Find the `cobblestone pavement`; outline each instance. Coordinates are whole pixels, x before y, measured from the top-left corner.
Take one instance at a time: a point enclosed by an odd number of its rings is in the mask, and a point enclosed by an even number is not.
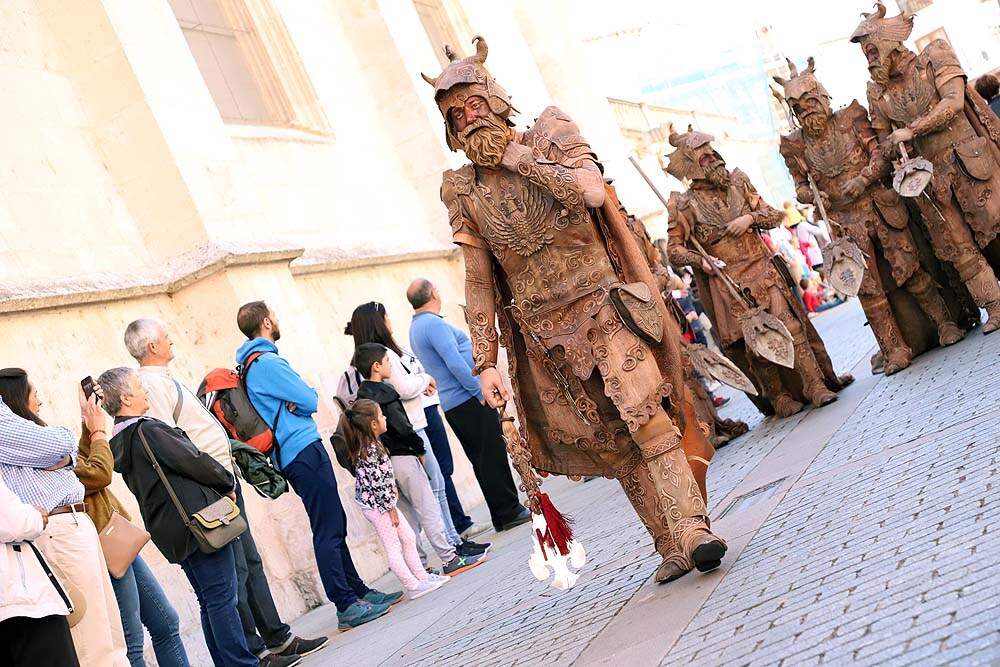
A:
[[[677,640],[624,665],[976,665],[1000,659],[1000,550],[995,536],[1000,519],[1000,503],[988,501],[995,489],[1000,446],[1000,335],[985,338],[975,330],[964,343],[922,356],[907,370],[890,378],[867,378],[856,404],[814,447],[817,453],[790,484],[722,574],[701,579],[709,589],[687,615],[662,608],[664,628],[685,628]],[[437,593],[403,604],[386,618],[334,639],[330,647],[305,661],[304,665],[587,665],[600,643],[629,644],[628,609],[640,599],[662,600],[667,590],[648,583],[657,563],[649,539],[614,482],[573,483],[560,479],[545,482],[558,506],[576,517],[577,533],[590,558],[576,587],[561,593],[534,579],[524,563],[531,545],[526,527],[497,536],[488,563],[458,577]],[[807,412],[785,420],[761,419],[741,395],[722,411],[752,422],[753,431],[718,452],[708,475],[713,517],[752,471],[767,470],[779,450],[795,444],[824,411]],[[858,365],[865,375],[874,342],[855,301],[815,319],[839,373]],[[297,632],[328,630],[335,618],[327,606],[295,622]],[[695,574],[678,582],[694,590]],[[377,583],[398,589],[393,578]]]

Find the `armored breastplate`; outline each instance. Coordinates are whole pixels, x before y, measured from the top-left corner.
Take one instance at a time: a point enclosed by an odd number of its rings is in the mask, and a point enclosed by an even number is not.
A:
[[[932,68],[927,64],[922,64],[919,58],[908,73],[896,80],[891,81],[879,101],[881,108],[892,122],[894,127],[905,127],[927,114],[941,99],[936,87]],[[973,128],[963,114],[959,113],[946,128],[915,138],[912,142],[915,153],[928,159],[933,159],[940,151],[949,149],[975,135]]]
[[[816,139],[803,134],[805,160],[810,172],[816,180],[817,187],[831,197],[835,203],[839,196],[843,185],[852,178],[860,174],[860,170],[867,165],[868,157],[859,140],[849,119],[841,119],[835,115],[831,120],[831,126],[825,136]]]
[[[506,275],[513,297],[513,307],[521,320],[543,321],[545,315],[619,282],[587,209],[572,211],[565,208],[549,194],[523,177],[507,172],[495,171],[482,174],[473,189],[471,200],[475,222]],[[548,333],[559,333],[552,329],[564,325],[539,324]]]
[[[704,246],[712,245],[724,237],[724,233],[728,223],[741,215],[751,212],[744,197],[736,186],[731,185],[724,194],[718,190],[698,189],[689,190],[690,204],[697,222],[693,231],[695,238]]]

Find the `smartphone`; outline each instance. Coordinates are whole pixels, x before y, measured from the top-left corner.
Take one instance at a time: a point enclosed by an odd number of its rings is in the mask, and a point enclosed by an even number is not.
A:
[[[85,397],[88,401],[94,392],[94,382],[92,376],[87,375],[80,383],[85,395]]]

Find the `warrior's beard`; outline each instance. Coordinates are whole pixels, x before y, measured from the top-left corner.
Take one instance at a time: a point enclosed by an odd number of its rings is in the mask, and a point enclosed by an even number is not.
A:
[[[720,162],[709,171],[706,176],[708,181],[718,188],[728,188],[731,181],[731,176],[725,164]]]
[[[823,113],[819,112],[815,112],[805,116],[801,121],[804,131],[811,136],[818,136],[822,134],[827,124],[827,119]]]
[[[870,74],[873,81],[880,86],[885,87],[888,83],[892,66],[892,61],[890,56],[883,58],[875,65],[869,67]]]
[[[492,113],[488,116],[478,120],[466,127],[458,136],[461,145],[467,157],[476,165],[491,168],[496,168],[501,164],[508,140],[508,128],[500,117]]]

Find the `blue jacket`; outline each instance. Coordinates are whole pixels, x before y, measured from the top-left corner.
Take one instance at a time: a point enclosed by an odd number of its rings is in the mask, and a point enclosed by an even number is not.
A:
[[[449,323],[436,313],[424,312],[415,315],[412,321],[409,336],[412,351],[430,375],[436,380],[442,408],[446,411],[456,407],[472,398],[481,401],[483,397],[478,379],[472,375],[473,363],[471,341],[465,332]]]
[[[280,449],[280,465],[276,455],[278,449],[272,450],[271,457],[276,467],[289,464],[309,445],[320,440],[320,434],[312,416],[318,410],[318,395],[278,353],[276,345],[267,339],[258,337],[243,343],[236,352],[236,362],[241,365],[255,351],[265,351],[251,366],[245,380],[249,398],[260,415],[269,425],[273,424],[280,408],[281,412],[276,434]],[[295,412],[289,412],[286,403],[293,403],[296,407]]]

